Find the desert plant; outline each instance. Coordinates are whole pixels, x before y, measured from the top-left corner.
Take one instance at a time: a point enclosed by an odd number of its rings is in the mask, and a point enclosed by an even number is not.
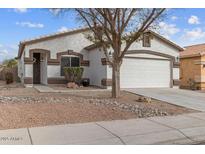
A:
[[[65,67],[64,69],[65,77],[68,82],[74,82],[79,84],[82,78],[83,73],[84,69],[81,67]]]
[[[5,76],[6,84],[14,83],[13,82],[14,79],[13,78],[13,73],[8,71],[5,73]]]
[[[14,59],[7,59],[3,61],[3,65],[8,68],[13,68],[17,66],[17,61]]]

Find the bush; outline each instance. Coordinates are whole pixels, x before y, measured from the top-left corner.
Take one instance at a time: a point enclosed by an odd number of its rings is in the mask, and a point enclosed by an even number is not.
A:
[[[74,82],[79,84],[81,81],[84,69],[81,67],[65,67],[64,69],[65,77],[68,82]]]
[[[13,59],[7,59],[3,61],[3,65],[7,67],[8,68],[12,68],[17,67],[18,63],[17,64],[17,60]]]
[[[13,78],[13,73],[11,72],[6,72],[5,75],[6,84],[14,83],[13,82],[14,79]]]

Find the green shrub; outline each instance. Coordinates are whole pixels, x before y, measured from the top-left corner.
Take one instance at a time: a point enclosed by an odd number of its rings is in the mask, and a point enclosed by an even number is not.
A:
[[[65,77],[68,82],[74,82],[79,84],[82,78],[83,73],[84,69],[81,67],[65,67],[64,69]]]
[[[17,66],[18,65],[17,60],[13,59],[7,59],[3,61],[3,65],[7,67],[8,68],[13,68]]]
[[[13,73],[11,72],[6,72],[5,75],[6,84],[14,83],[13,82],[14,79],[13,78]]]

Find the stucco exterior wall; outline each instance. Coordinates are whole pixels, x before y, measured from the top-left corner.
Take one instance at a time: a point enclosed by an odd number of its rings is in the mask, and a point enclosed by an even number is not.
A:
[[[33,65],[31,64],[25,64],[25,73],[24,77],[33,77]]]
[[[41,54],[41,58],[43,59],[40,63],[40,68],[41,72],[40,76],[41,74],[40,81],[41,79],[41,84],[47,85],[47,59],[46,54]]]
[[[94,49],[96,50],[89,51],[89,53],[90,67],[88,68],[89,70],[89,75],[88,75],[90,79],[90,83],[91,85],[95,85],[101,87],[105,88],[101,85],[101,80],[107,78],[107,67],[106,65],[102,65],[101,58],[104,58],[105,57],[103,52],[101,51],[98,50],[100,49]]]
[[[190,79],[194,81],[198,80],[201,76],[201,71],[202,65],[196,64],[197,61],[201,61],[201,57],[194,57],[190,58],[181,58],[180,61],[180,87],[183,88],[187,88],[189,89],[190,87],[188,82],[189,80]],[[200,88],[200,84],[195,85],[199,88]]]
[[[151,47],[143,47],[143,45],[142,41],[140,41],[133,43],[129,49],[130,50],[149,50],[158,52],[162,53],[176,57],[180,56],[179,55],[179,49],[174,48],[172,45],[170,45],[167,43],[158,38],[153,36],[153,38],[151,40]]]
[[[138,51],[143,50],[147,50],[156,52],[168,55],[177,58],[175,57],[179,57],[179,49],[174,48],[173,46],[166,43],[160,39],[156,38],[158,37],[153,37],[151,40],[151,47],[143,47],[143,45],[142,41],[136,42],[129,48],[129,51],[133,51],[138,50]],[[168,58],[161,56],[149,54],[144,53],[138,54],[132,53],[134,54],[126,54],[125,57],[127,56],[130,57],[135,57],[137,61],[137,58],[143,58],[160,59],[168,59]],[[179,80],[179,68],[173,68],[173,79],[178,80]],[[112,77],[112,68],[108,66],[107,67],[107,78],[111,79]],[[169,71],[171,70],[166,70]]]
[[[18,76],[20,79],[22,84],[23,82],[24,84],[24,71],[25,67],[24,65],[24,61],[23,57],[24,59],[23,55],[19,60],[18,58]]]
[[[61,71],[60,73],[61,69],[61,66],[59,65],[47,65],[47,77],[50,78],[48,77],[52,78],[56,78],[54,77],[60,78],[64,78],[64,76],[61,76]],[[89,78],[89,68],[90,66],[86,67],[82,67],[84,68],[83,78]]]
[[[50,52],[51,59],[57,59],[57,53],[66,51],[71,50],[74,52],[75,52],[79,53],[83,55],[83,60],[88,60],[88,52],[84,50],[84,46],[85,47],[91,44],[91,42],[85,38],[86,33],[77,33],[71,35],[63,36],[52,39],[46,40],[39,42],[34,43],[26,45],[25,48],[25,57],[28,58],[29,56],[29,50],[34,49],[42,49],[49,50]],[[43,74],[46,75],[49,79],[49,77],[54,78],[65,78],[60,75],[60,65],[49,65],[48,63],[47,68],[47,73],[46,73]],[[33,77],[33,69],[31,64],[26,64],[25,67],[25,77]],[[88,71],[88,67],[90,66],[84,66],[84,69],[83,78],[88,78],[89,74]]]
[[[179,68],[173,68],[173,79],[175,80],[179,80]]]
[[[84,68],[83,78],[90,78],[90,85],[96,85],[102,87],[102,79],[112,79],[112,68],[108,65],[102,65],[101,58],[104,58],[104,53],[98,49],[94,49],[90,51],[83,50],[85,47],[92,44],[89,40],[86,39],[84,33],[77,33],[72,35],[62,36],[58,37],[26,45],[24,51],[25,49],[25,57],[28,58],[29,56],[29,51],[32,49],[40,49],[49,50],[50,52],[51,59],[57,59],[57,53],[66,51],[71,50],[78,53],[82,54],[84,60],[89,60],[89,66],[83,66]],[[136,42],[130,47],[129,51],[140,50],[147,50],[156,52],[161,53],[175,57],[179,57],[179,50],[172,46],[157,38],[156,36],[151,39],[151,47],[142,47],[142,41]],[[60,76],[60,65],[47,65],[47,72],[45,73],[48,78],[59,78],[63,79],[64,77]],[[163,60],[167,59],[166,57],[150,54],[142,53],[140,54],[127,54],[126,56],[138,58],[163,59]],[[33,68],[32,64],[21,64],[25,67],[23,68],[24,72],[24,77],[33,77]],[[179,77],[178,69],[174,67],[173,72],[173,79],[178,79]],[[171,70],[166,70],[169,71]]]
[[[201,84],[200,82],[201,86],[200,84],[201,88],[201,89],[205,89],[205,65],[201,65]],[[202,56],[201,59],[201,60],[204,64],[205,60],[205,56]]]
[[[75,34],[64,36],[59,37],[48,40],[46,40],[39,42],[27,45],[26,44],[25,51],[25,57],[29,57],[29,50],[32,49],[37,49],[35,48],[41,49],[45,49],[50,51],[51,53],[51,57],[52,59],[56,59],[57,58],[56,55],[58,52],[61,52],[69,50],[73,50],[74,52],[78,52],[84,55],[85,57],[83,58],[87,59],[87,53],[82,49],[85,47],[91,44],[91,42],[87,39],[85,37],[85,33],[77,33]]]

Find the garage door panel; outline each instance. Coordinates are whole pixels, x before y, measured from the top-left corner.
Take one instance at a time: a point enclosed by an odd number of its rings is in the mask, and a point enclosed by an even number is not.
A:
[[[138,88],[145,87],[169,87],[170,81],[170,61],[166,60],[143,59],[126,58],[125,58],[121,67],[121,87],[124,88],[133,88],[140,87]]]

